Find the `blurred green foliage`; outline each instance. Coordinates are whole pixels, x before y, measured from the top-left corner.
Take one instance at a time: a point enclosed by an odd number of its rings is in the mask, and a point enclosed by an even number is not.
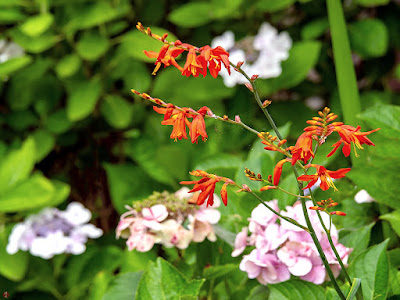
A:
[[[217,115],[240,116],[242,121],[260,131],[271,131],[248,90],[243,86],[228,88],[223,85],[222,78],[183,78],[176,69],[160,69],[155,77],[150,75],[154,66],[143,50],[158,51],[161,45],[137,31],[135,25],[138,20],[158,34],[169,33],[168,40],[178,39],[199,46],[210,43],[211,38],[231,29],[238,38],[256,34],[260,25],[267,21],[278,29],[287,31],[294,40],[289,59],[283,62],[281,75],[277,78],[261,80],[257,83],[263,98],[272,100],[271,113],[289,141],[293,142],[302,131],[306,120],[317,113],[307,105],[309,97],[319,97],[340,116],[341,112],[334,69],[328,20],[324,0],[263,0],[251,1],[237,0],[181,1],[151,0],[73,0],[0,0],[0,40],[16,43],[24,49],[25,55],[0,62],[0,293],[7,289],[13,299],[104,299],[132,299],[136,292],[143,296],[156,278],[166,290],[171,283],[180,287],[171,298],[205,296],[210,289],[210,282],[189,278],[208,278],[214,285],[214,297],[222,299],[244,299],[250,295],[267,295],[236,268],[239,260],[230,257],[231,248],[226,242],[195,244],[185,251],[185,260],[172,253],[155,248],[148,254],[123,252],[124,243],[114,239],[114,230],[119,216],[131,202],[145,198],[155,190],[178,190],[179,181],[189,179],[188,171],[198,168],[231,178],[257,189],[257,182],[248,182],[242,170],[245,166],[268,177],[278,157],[275,153],[264,152],[258,138],[238,127],[207,120],[208,142],[191,145],[189,139],[175,142],[169,138],[171,127],[160,125],[162,117],[154,112],[150,105],[130,92],[131,88],[179,105],[197,109],[207,104]],[[399,1],[377,0],[345,1],[344,9],[361,99],[363,131],[378,127],[383,128],[371,137],[377,146],[360,152],[362,164],[347,175],[358,189],[364,188],[381,204],[389,207],[382,219],[398,230],[400,219],[399,189],[400,101],[400,71]],[[64,206],[71,201],[80,201],[93,212],[96,224],[105,231],[105,236],[96,242],[91,241],[86,252],[79,256],[60,255],[48,262],[21,252],[12,256],[4,252],[11,225],[46,206]],[[345,182],[338,193],[349,218],[340,222],[349,229],[343,233],[343,243],[356,249],[351,269],[358,276],[381,269],[389,267],[382,243],[364,252],[369,244],[377,244],[387,238],[378,234],[379,205],[370,205],[367,213],[353,202],[355,190]],[[229,206],[221,208],[222,226],[233,232],[238,232],[258,202],[247,195],[237,194],[229,190]],[[311,284],[294,281],[270,288],[271,299],[290,299],[282,291],[291,285],[300,294],[309,289],[319,300],[323,290]],[[279,197],[281,209],[295,201],[292,196],[272,192],[259,194],[267,200]],[[285,167],[281,185],[289,191],[296,191],[289,168]],[[366,298],[384,290],[382,282],[364,291]],[[390,283],[400,279],[398,266],[390,263]],[[350,162],[337,156],[326,162],[334,168]],[[372,256],[380,256],[370,270],[359,267],[372,261]],[[162,254],[170,263],[160,258],[154,263],[157,254]],[[389,296],[400,292],[393,288]],[[226,296],[226,285],[232,292]],[[393,252],[392,259],[400,256]]]

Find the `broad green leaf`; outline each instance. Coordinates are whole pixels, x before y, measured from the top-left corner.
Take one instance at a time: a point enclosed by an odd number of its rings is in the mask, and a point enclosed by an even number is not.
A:
[[[3,227],[0,231],[0,274],[5,277],[11,280],[15,281],[19,281],[23,279],[27,270],[28,266],[28,261],[29,257],[28,253],[20,251],[12,256],[6,252],[6,247],[8,243],[8,239],[7,238],[11,230],[11,226],[7,226],[7,230]]]
[[[364,251],[368,246],[370,240],[371,230],[375,223],[370,224],[353,230],[349,229],[344,229],[340,231],[340,242],[344,245],[348,247],[354,249],[350,255],[350,259],[358,256],[357,255]]]
[[[388,214],[381,215],[380,218],[380,219],[385,220],[389,222],[392,228],[396,233],[396,234],[400,236],[400,210],[396,210]]]
[[[55,70],[57,74],[60,78],[65,78],[69,77],[73,75],[78,71],[82,64],[81,60],[78,55],[74,54],[69,54],[65,56],[56,64]]]
[[[325,296],[325,300],[341,300],[341,299],[334,288],[331,287],[327,287],[326,289]],[[349,293],[350,289],[350,285],[347,283],[340,287],[344,295],[346,295]]]
[[[20,9],[18,8],[3,8],[3,6],[0,10],[0,24],[12,24],[25,19],[26,17],[26,15],[22,13]]]
[[[168,16],[168,20],[177,25],[181,27],[186,27],[188,28],[201,26],[206,24],[210,22],[213,17],[211,4],[206,2],[191,2],[182,5],[172,11]]]
[[[320,54],[321,44],[316,41],[295,42],[289,53],[289,57],[286,61],[282,62],[282,73],[279,77],[257,81],[257,85],[263,95],[269,95],[279,90],[291,88],[303,81],[306,77],[310,69],[316,64]]]
[[[51,181],[39,174],[33,174],[30,178],[23,181],[18,184],[12,188],[5,192],[0,195],[0,212],[14,212],[28,210],[47,205],[49,203],[50,203],[55,192],[55,188]]]
[[[101,94],[102,87],[100,82],[95,80],[87,82],[83,81],[75,81],[71,82],[68,86],[69,96],[67,100],[67,115],[69,120],[73,121],[77,121],[82,119],[86,117],[92,113]]]
[[[271,13],[279,11],[287,8],[295,2],[297,0],[282,0],[278,1],[274,0],[259,0],[256,6],[257,8],[258,9],[264,12],[269,12]]]
[[[353,281],[350,291],[347,296],[346,300],[351,300],[355,298],[356,296],[356,294],[361,284],[361,279],[359,278],[354,278]]]
[[[130,123],[133,115],[133,108],[132,104],[127,101],[123,98],[119,96],[115,95],[107,95],[101,103],[100,110],[102,114],[106,120],[112,127],[117,128],[123,128],[127,127]]]
[[[269,290],[266,286],[260,285],[259,285],[252,289],[249,295],[246,299],[247,300],[268,300],[269,298]]]
[[[50,48],[56,44],[59,40],[58,36],[50,32],[51,31],[46,32],[39,36],[34,36],[36,37],[26,35],[17,28],[10,29],[10,35],[14,41],[22,47],[27,51],[33,53],[40,53]]]
[[[386,5],[388,4],[390,0],[356,0],[355,2],[356,4],[364,6],[369,7],[373,6]]]
[[[109,47],[109,40],[96,31],[88,31],[83,34],[81,38],[78,42],[76,48],[79,55],[84,59],[92,61],[96,60],[106,53]]]
[[[38,36],[45,32],[51,25],[52,24],[54,19],[53,15],[46,13],[44,14],[37,15],[29,18],[22,24],[21,24],[19,28],[24,34],[29,36],[34,37]]]
[[[32,136],[35,142],[35,161],[38,162],[40,161],[48,155],[52,150],[55,144],[55,139],[53,135],[46,130],[42,129],[39,129],[33,133]]]
[[[329,29],[329,23],[328,18],[324,17],[312,21],[308,23],[302,28],[301,33],[302,39],[307,40],[315,39],[320,37],[325,32]]]
[[[112,283],[106,294],[100,299],[105,300],[112,300],[116,299],[121,300],[130,300],[135,299],[136,291],[139,284],[140,279],[143,273],[144,272],[131,272],[118,275]]]
[[[132,201],[144,198],[149,195],[150,195],[154,188],[151,184],[147,185],[144,182],[150,182],[151,180],[145,173],[144,175],[142,169],[130,163],[126,163],[118,165],[108,164],[103,164],[106,171],[111,195],[111,199],[114,209],[121,214],[126,212],[125,205],[131,205]],[[137,180],[137,178],[142,178],[143,182],[142,181]]]
[[[118,49],[118,57],[121,58],[132,57],[139,60],[147,62],[155,62],[155,58],[148,58],[143,52],[144,50],[151,51],[159,52],[162,46],[162,42],[150,38],[141,32],[135,30],[127,33],[122,36],[122,41]],[[152,32],[161,36],[167,33],[168,35],[167,40],[171,42],[178,40],[176,36],[167,30],[157,27],[151,27]]]
[[[238,15],[242,12],[240,9],[240,5],[245,1],[243,0],[212,0],[211,4],[213,7],[213,12],[212,16],[214,20],[215,19],[232,18],[233,16]]]
[[[46,125],[47,130],[51,132],[56,134],[60,134],[66,131],[72,127],[72,122],[68,119],[66,110],[64,109],[60,109],[54,113],[49,116],[47,120]]]
[[[183,77],[176,68],[171,67],[164,70],[159,70],[154,82],[154,86],[152,92],[152,97],[158,97],[162,99],[172,99],[175,105],[188,107],[199,108],[204,105],[211,105],[214,101],[219,101],[225,98],[229,98],[233,94],[234,90],[226,87],[222,82],[222,78],[219,77],[215,79],[213,77],[209,76],[198,78],[191,77],[189,78]],[[180,87],[178,88],[172,88],[174,87]]]
[[[112,275],[106,272],[102,271],[100,271],[94,278],[92,283],[90,287],[90,293],[88,299],[89,300],[97,300],[102,299],[106,292],[109,284],[113,277]]]
[[[270,291],[270,295],[269,300],[290,300],[294,299],[299,300],[317,300],[324,299],[324,289],[320,286],[314,284],[310,282],[298,280],[291,280],[276,284],[272,284],[268,285]]]
[[[384,23],[378,19],[365,19],[356,22],[349,25],[349,33],[350,43],[353,50],[359,54],[364,58],[368,58],[379,57],[385,55],[387,51],[389,38],[387,29]]]
[[[386,250],[388,240],[387,240],[379,244],[371,247],[362,253],[350,264],[349,269],[350,276],[363,279],[361,283],[363,294],[365,300],[382,300],[386,299],[389,275],[388,262]]]
[[[188,281],[179,271],[168,262],[161,258],[158,258],[156,262],[150,262],[147,269],[141,278],[139,284],[135,299],[152,299],[156,300],[163,299],[179,300],[183,296],[197,296],[205,279]]]
[[[214,279],[223,276],[225,276],[231,272],[239,268],[240,267],[236,264],[224,264],[226,265],[221,265],[206,267],[203,272],[203,277],[208,280]]]
[[[121,0],[117,4],[107,1],[100,1],[90,2],[86,5],[78,6],[72,15],[72,17],[69,21],[65,27],[66,31],[73,32],[82,29],[86,29],[100,25],[115,19],[117,19],[131,13],[131,9],[129,1],[125,1]]]
[[[2,63],[0,63],[0,78],[3,77],[7,76],[20,69],[32,62],[32,60],[31,56],[25,55],[25,56],[13,58]]]
[[[33,256],[29,256],[29,266],[27,274],[23,280],[19,283],[18,288],[19,292],[29,291],[29,292],[34,290],[48,292],[54,292],[56,289],[56,278],[55,278],[50,260],[45,260],[41,258]]]
[[[157,255],[156,251],[141,252],[137,251],[129,251],[128,248],[125,248],[124,255],[124,257],[121,269],[121,273],[129,272],[133,272],[144,271],[150,261],[154,261],[157,259]]]
[[[196,165],[194,169],[198,169],[206,171],[209,171],[213,169],[230,168],[237,169],[242,166],[243,162],[242,159],[235,155],[225,154],[219,154],[219,155],[211,157],[205,160],[204,160],[197,165]]]
[[[6,156],[1,159],[0,170],[0,195],[14,186],[18,183],[28,178],[33,169],[35,161],[35,143],[33,138],[28,138],[22,145],[20,149],[14,150]]]
[[[399,137],[400,133],[400,106],[392,105],[378,105],[369,108],[361,113],[359,116],[361,120],[365,121],[372,128],[381,128],[378,134],[384,135],[386,137]]]

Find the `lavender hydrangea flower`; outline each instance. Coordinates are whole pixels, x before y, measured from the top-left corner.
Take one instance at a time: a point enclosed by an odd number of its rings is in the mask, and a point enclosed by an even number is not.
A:
[[[80,203],[76,202],[71,202],[65,211],[61,211],[56,208],[46,208],[36,214],[31,215],[23,222],[15,225],[9,237],[9,241],[6,250],[9,254],[16,254],[18,250],[29,251],[32,255],[41,257],[45,259],[49,259],[58,254],[65,253],[69,253],[77,255],[82,254],[86,249],[85,244],[89,238],[97,238],[101,236],[103,232],[92,224],[87,223],[91,218],[91,212]]]

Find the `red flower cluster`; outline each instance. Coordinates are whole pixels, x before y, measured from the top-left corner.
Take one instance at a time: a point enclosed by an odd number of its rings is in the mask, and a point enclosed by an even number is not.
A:
[[[197,177],[203,177],[199,180],[195,181],[183,181],[179,184],[195,184],[192,190],[188,191],[190,193],[198,191],[202,191],[197,199],[197,205],[202,205],[207,198],[207,208],[210,204],[212,206],[214,202],[214,196],[215,186],[217,182],[224,181],[221,191],[221,198],[225,206],[227,205],[227,185],[231,184],[231,186],[235,184],[231,179],[211,174],[201,170],[197,170],[189,173]]]
[[[222,63],[230,75],[230,70],[229,53],[223,48],[219,46],[214,49],[207,45],[200,48],[194,46],[186,43],[183,43],[179,40],[172,42],[166,42],[167,33],[161,37],[151,32],[150,28],[144,29],[142,24],[138,23],[136,27],[144,33],[164,43],[159,52],[149,51],[144,50],[144,54],[150,58],[157,58],[155,63],[156,67],[152,73],[154,76],[163,63],[165,68],[173,64],[183,75],[188,77],[192,75],[197,78],[201,74],[204,78],[207,74],[207,68],[213,78],[216,78],[221,69]],[[183,68],[176,62],[176,58],[185,51],[188,51],[186,62]]]
[[[173,125],[173,130],[170,136],[171,139],[177,139],[181,140],[182,138],[187,139],[186,127],[190,128],[189,129],[189,134],[191,138],[192,143],[197,143],[200,136],[204,142],[208,137],[205,127],[204,115],[210,110],[209,108],[204,106],[197,111],[197,113],[193,110],[189,108],[178,108],[171,104],[167,104],[167,108],[162,108],[155,106],[152,107],[157,113],[164,114],[164,120],[160,123],[163,125]],[[193,118],[192,124],[187,118]]]

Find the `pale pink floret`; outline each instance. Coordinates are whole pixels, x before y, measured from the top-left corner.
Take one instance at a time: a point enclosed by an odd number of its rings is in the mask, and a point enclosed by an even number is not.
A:
[[[269,224],[261,234],[257,235],[255,243],[256,248],[260,250],[262,253],[266,253],[270,251],[274,250],[281,246],[284,242],[285,243],[288,238],[288,234],[287,230],[286,230],[274,222],[273,224]]]
[[[263,231],[262,226],[266,226],[271,223],[274,223],[277,219],[277,218],[276,214],[272,213],[269,209],[262,204],[260,204],[252,211],[250,219],[249,228],[250,232],[258,232],[259,230]],[[279,211],[277,203],[277,200],[271,200],[273,201],[265,202],[268,206],[269,206],[276,211]]]
[[[143,208],[141,214],[142,212],[143,220],[143,224],[147,227],[154,230],[160,230],[161,226],[160,222],[161,222],[167,218],[169,214],[168,211],[165,206],[161,204],[157,204],[149,208]]]
[[[150,234],[141,232],[141,233],[136,234],[132,234],[128,239],[126,243],[128,247],[128,250],[131,251],[135,249],[140,252],[146,252],[148,251],[154,246],[155,240],[154,236]]]
[[[165,221],[161,224],[162,226],[161,230],[156,233],[160,241],[160,243],[167,247],[176,247],[180,249],[184,249],[188,247],[193,236],[192,232],[186,229],[174,219],[170,219]]]
[[[235,239],[234,248],[234,250],[231,255],[233,256],[231,257],[236,257],[240,255],[245,249],[248,244],[248,239],[249,241],[248,234],[248,229],[247,227],[243,227],[241,232],[238,233]]]

